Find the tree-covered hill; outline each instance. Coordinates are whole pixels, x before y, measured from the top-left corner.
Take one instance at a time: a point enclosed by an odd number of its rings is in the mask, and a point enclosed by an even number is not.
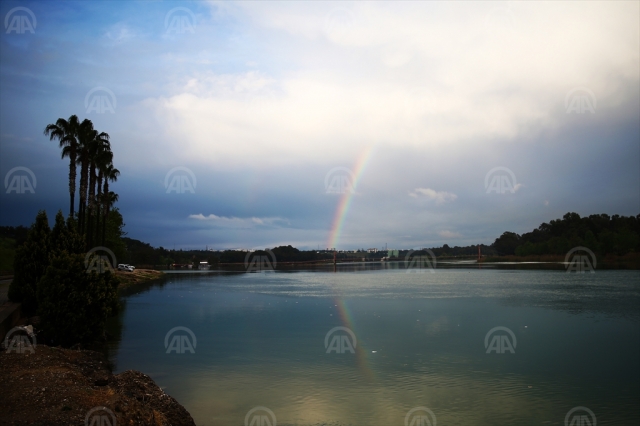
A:
[[[583,217],[576,213],[566,213],[563,218],[541,224],[537,229],[521,235],[511,232],[505,232],[491,245],[499,255],[515,255],[519,256],[540,255],[564,255],[574,247],[580,246],[587,247],[595,253],[606,255],[616,255],[621,256],[631,252],[640,252],[640,215],[627,217],[616,215],[597,214]]]

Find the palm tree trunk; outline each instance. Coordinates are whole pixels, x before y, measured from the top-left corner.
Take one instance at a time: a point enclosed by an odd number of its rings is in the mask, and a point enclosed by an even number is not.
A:
[[[75,189],[76,185],[76,156],[74,152],[70,155],[69,178],[70,205],[70,216],[73,220],[74,214]]]
[[[83,157],[81,167],[80,192],[79,221],[80,233],[84,234],[85,229],[86,217],[86,205],[87,191],[88,169],[88,164],[87,160]]]
[[[89,182],[88,208],[87,221],[87,239],[88,247],[93,247],[93,234],[92,236],[93,228],[93,217],[95,205],[95,185],[96,181],[95,170],[95,163],[93,160],[91,163],[89,174],[90,181]]]
[[[96,221],[95,236],[95,240],[99,245],[100,237],[100,214],[102,202],[102,187],[103,173],[101,169],[98,175],[97,182],[96,187],[97,185],[97,193],[95,205],[96,207]]]
[[[108,217],[109,211],[110,200],[109,199],[109,181],[108,176],[104,182],[104,186],[103,190],[104,198],[103,202],[104,210],[103,224],[102,235],[102,245],[105,246],[106,244],[106,225]]]

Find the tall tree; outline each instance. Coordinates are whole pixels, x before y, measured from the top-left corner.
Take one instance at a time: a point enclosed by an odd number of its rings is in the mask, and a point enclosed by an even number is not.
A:
[[[76,166],[78,151],[78,132],[80,127],[79,118],[75,115],[71,115],[68,120],[60,118],[54,123],[50,124],[45,127],[44,134],[52,140],[57,139],[62,150],[62,158],[69,157],[69,171],[70,217],[74,217],[74,209],[76,185]]]
[[[118,200],[118,195],[112,191],[106,191],[103,193],[104,207],[105,212],[103,220],[102,241],[102,245],[106,245],[106,227],[109,215],[111,209]]]
[[[90,157],[90,149],[95,133],[91,120],[85,119],[80,125],[78,133],[78,151],[77,162],[81,167],[80,171],[79,198],[79,206],[78,223],[79,231],[82,235],[84,233],[85,223],[86,205],[88,181]]]
[[[88,207],[91,202],[92,206],[94,202],[90,196],[95,195],[95,178],[96,158],[102,150],[109,147],[109,135],[104,132],[100,133],[93,128],[93,123],[89,120],[85,120],[81,123],[79,135],[80,147],[78,161],[81,166],[80,191],[79,225],[80,233],[86,236],[91,235],[88,231],[88,222],[90,214]]]
[[[103,204],[103,219],[102,242],[103,246],[105,244],[106,224],[108,216],[109,211],[118,198],[117,194],[109,191],[109,182],[116,182],[120,174],[119,170],[114,167],[112,163],[106,166],[103,173],[104,182],[103,185],[102,199],[101,200]]]
[[[100,209],[103,204],[102,196],[103,183],[105,172],[108,166],[112,165],[113,154],[110,149],[106,149],[98,158],[97,163],[97,168],[98,172],[96,186],[97,190],[97,194],[95,198],[96,225],[95,232],[95,241],[99,243],[101,234],[100,229],[100,214],[102,210],[104,216],[104,210]]]
[[[50,260],[50,235],[51,231],[46,212],[43,210],[38,212],[35,222],[29,230],[27,239],[16,251],[14,262],[14,278],[9,287],[8,292],[8,298],[12,301],[22,303],[22,311],[30,314],[34,313],[37,309],[36,285],[45,272]]]
[[[93,233],[94,215],[96,212],[96,185],[97,177],[96,172],[98,165],[108,157],[107,152],[110,151],[109,135],[103,132],[101,134],[94,130],[94,137],[90,147],[89,183],[87,218],[87,224],[86,233],[87,243],[90,248],[93,244]]]

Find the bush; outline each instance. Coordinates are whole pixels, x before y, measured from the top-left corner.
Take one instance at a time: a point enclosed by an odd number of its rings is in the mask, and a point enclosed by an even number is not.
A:
[[[45,336],[64,346],[69,346],[76,343],[86,343],[96,340],[96,337],[104,336],[105,325],[108,317],[116,313],[118,309],[117,287],[119,282],[115,275],[108,272],[99,274],[95,272],[87,273],[84,262],[84,255],[70,254],[63,250],[58,256],[54,257],[37,287],[37,294],[42,327]]]
[[[65,221],[62,211],[58,211],[55,219],[55,223],[50,235],[49,243],[49,247],[51,251],[52,257],[57,256],[60,252],[65,251],[70,254],[79,254],[83,252],[84,244],[82,237],[78,232],[76,224],[74,219],[70,218]]]

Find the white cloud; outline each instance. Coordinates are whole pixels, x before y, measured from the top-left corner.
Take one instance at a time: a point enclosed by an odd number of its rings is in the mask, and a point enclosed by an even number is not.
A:
[[[214,4],[214,15],[233,19],[250,34],[247,49],[261,53],[246,54],[242,61],[256,63],[260,69],[219,72],[186,69],[181,86],[172,81],[171,92],[149,98],[143,105],[155,112],[163,138],[182,141],[167,148],[174,157],[228,166],[261,164],[266,167],[310,161],[323,162],[353,158],[370,144],[462,150],[482,143],[485,150],[504,139],[516,142],[540,131],[559,126],[570,117],[564,111],[564,96],[573,88],[584,84],[598,96],[598,113],[632,95],[621,88],[638,78],[637,3],[561,3],[519,2],[504,10],[491,3],[406,3],[360,2],[349,4],[311,2],[299,3],[247,2]],[[212,49],[221,41],[197,48],[186,45],[180,55],[198,60],[203,50]],[[158,137],[148,141],[157,149]]]
[[[105,39],[109,40],[108,44],[116,44],[128,41],[138,36],[137,31],[129,26],[121,22],[119,22],[111,26],[104,34]]]
[[[193,214],[189,215],[190,219],[209,222],[223,227],[246,228],[255,227],[256,225],[269,226],[273,226],[280,222],[288,224],[288,220],[278,217],[261,217],[263,218],[255,217],[246,218],[219,216],[214,214],[210,214],[206,216],[200,213],[201,214]]]
[[[448,202],[451,202],[457,199],[457,195],[456,194],[444,191],[436,191],[432,189],[428,188],[416,188],[414,191],[409,193],[410,196],[415,198],[424,197],[430,200],[435,201],[436,205],[441,205]]]
[[[459,238],[463,236],[459,233],[446,230],[444,231],[439,231],[438,234],[440,237],[445,238],[449,238],[453,239],[454,238]]]

